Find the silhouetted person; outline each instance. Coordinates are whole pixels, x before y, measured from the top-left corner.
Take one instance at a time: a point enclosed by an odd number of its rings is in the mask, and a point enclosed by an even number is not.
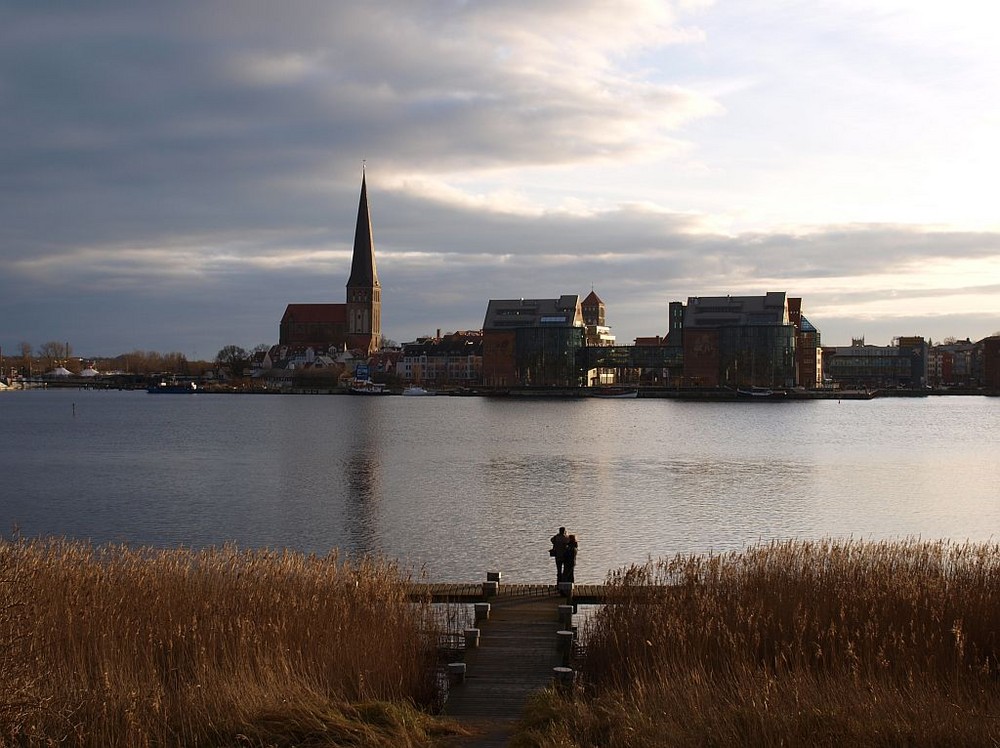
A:
[[[578,548],[578,543],[575,535],[569,535],[565,546],[563,560],[563,572],[561,581],[571,583],[575,583],[575,566],[577,558]]]
[[[557,534],[551,537],[552,548],[550,550],[550,554],[555,560],[557,575],[557,584],[564,581],[564,562],[565,550],[568,542],[569,536],[567,536],[565,527],[560,527]]]

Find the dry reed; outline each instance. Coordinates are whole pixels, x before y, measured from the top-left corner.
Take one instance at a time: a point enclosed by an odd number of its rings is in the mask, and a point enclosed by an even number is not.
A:
[[[677,557],[613,572],[608,581],[621,595],[621,603],[605,606],[585,627],[584,689],[571,700],[550,692],[536,703],[523,744],[627,746],[688,745],[1000,745],[999,633],[1000,629],[1000,547],[987,543],[835,541],[777,542],[733,554]]]
[[[0,743],[151,746],[188,745],[420,744],[421,730],[434,731],[411,706],[431,703],[436,693],[434,666],[438,631],[428,606],[409,603],[405,581],[392,563],[376,560],[353,561],[283,552],[248,552],[229,547],[204,551],[132,549],[120,546],[94,547],[74,541],[0,541],[0,580],[6,600],[0,612]]]

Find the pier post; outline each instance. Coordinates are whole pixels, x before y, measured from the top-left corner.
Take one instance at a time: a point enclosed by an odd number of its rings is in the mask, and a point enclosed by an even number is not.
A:
[[[449,683],[453,686],[461,684],[465,679],[467,667],[465,662],[454,662],[448,664],[448,669]]]
[[[572,625],[572,618],[574,611],[574,605],[559,605],[558,608],[559,620],[560,624],[566,629],[569,629]]]
[[[570,689],[573,685],[575,678],[575,672],[571,667],[562,666],[553,668],[553,682],[559,690],[564,691]]]
[[[480,635],[480,629],[476,628],[466,628],[464,632],[465,645],[466,649],[471,649],[479,647]]]
[[[572,630],[562,630],[557,631],[558,651],[561,656],[564,665],[568,665],[570,661],[572,652],[572,647],[575,634]]]
[[[491,571],[487,573],[487,581],[491,581],[499,583],[501,582],[502,575],[502,571]]]
[[[496,581],[487,581],[483,583],[483,593],[485,597],[492,597],[497,595],[499,587],[499,583]]]
[[[490,603],[475,603],[474,606],[475,621],[477,622],[488,620],[490,613]]]

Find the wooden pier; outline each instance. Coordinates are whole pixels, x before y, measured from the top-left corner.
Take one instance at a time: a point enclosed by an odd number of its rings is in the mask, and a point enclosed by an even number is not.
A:
[[[430,603],[475,605],[475,627],[464,631],[464,649],[456,650],[461,660],[448,664],[450,686],[443,713],[457,720],[475,733],[475,737],[458,742],[446,741],[446,745],[489,747],[506,745],[531,693],[549,686],[571,687],[575,680],[572,654],[578,647],[573,617],[580,605],[613,604],[626,594],[629,601],[643,600],[650,602],[661,599],[671,588],[655,586],[643,588],[640,596],[634,588],[627,591],[603,585],[565,585],[523,584],[502,584],[500,572],[490,572],[483,583],[412,583],[409,590],[410,600]]]
[[[494,593],[487,582],[478,584],[470,583],[415,583],[410,585],[410,599],[417,601],[424,600],[435,603],[461,603],[494,602],[501,604],[520,598],[536,598],[548,596],[558,597],[556,586],[539,584],[498,584]],[[603,604],[614,601],[614,593],[603,585],[573,585],[571,601],[573,605],[588,605]]]

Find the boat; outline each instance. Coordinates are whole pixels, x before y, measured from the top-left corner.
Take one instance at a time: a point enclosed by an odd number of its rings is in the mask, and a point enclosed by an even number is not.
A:
[[[638,397],[638,389],[599,389],[591,393],[592,397],[604,399],[630,399]]]
[[[407,396],[425,396],[434,395],[435,393],[416,385],[411,385],[402,390],[402,395]]]
[[[389,393],[384,384],[374,382],[370,380],[354,380],[349,391],[353,394],[364,395],[387,395]]]
[[[151,394],[192,394],[198,392],[197,384],[193,382],[182,382],[161,380],[160,382],[150,384],[147,388],[147,392]]]
[[[756,386],[749,389],[737,389],[737,396],[758,399],[776,399],[786,397],[786,392],[781,390],[773,390],[769,388]]]

